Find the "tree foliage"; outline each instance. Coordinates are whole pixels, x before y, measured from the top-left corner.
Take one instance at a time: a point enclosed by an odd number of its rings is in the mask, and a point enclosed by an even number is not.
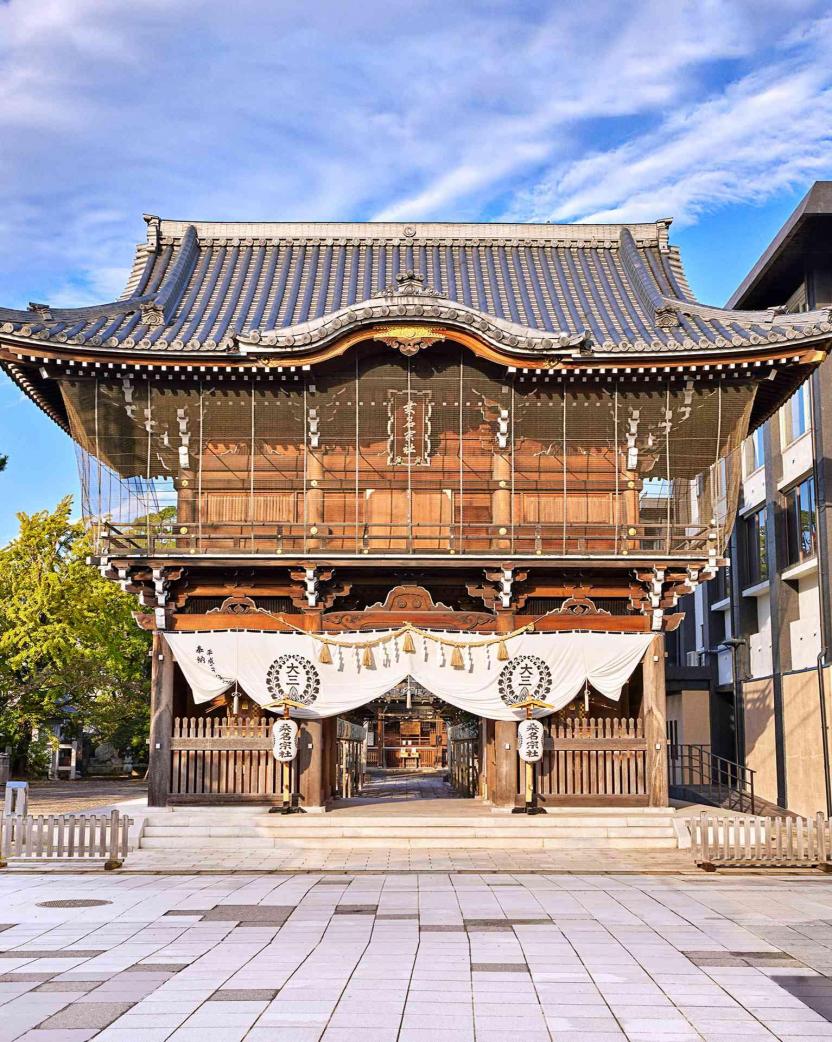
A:
[[[24,764],[33,731],[60,724],[79,735],[83,729],[97,740],[109,740],[122,751],[133,745],[143,751],[148,728],[149,669],[149,635],[139,630],[130,616],[135,601],[86,562],[91,549],[81,523],[71,521],[71,497],[66,498],[52,511],[17,515],[21,526],[17,537],[0,551],[0,745],[11,743],[19,770]]]

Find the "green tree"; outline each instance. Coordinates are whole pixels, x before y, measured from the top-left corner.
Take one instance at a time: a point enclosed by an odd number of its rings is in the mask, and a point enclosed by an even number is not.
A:
[[[112,741],[121,751],[133,746],[143,749],[148,729],[149,635],[138,629],[130,616],[136,602],[86,562],[91,549],[81,523],[71,521],[71,497],[66,498],[52,511],[17,515],[21,526],[17,537],[0,551],[0,744],[12,744],[14,769],[24,771],[34,730],[57,724],[68,725],[78,734],[85,728],[97,739]]]

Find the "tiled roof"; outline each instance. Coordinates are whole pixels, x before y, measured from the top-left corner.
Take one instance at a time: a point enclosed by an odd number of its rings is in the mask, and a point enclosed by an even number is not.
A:
[[[188,223],[147,218],[148,239],[138,247],[127,289],[117,302],[80,309],[55,309],[33,304],[28,311],[0,310],[0,336],[96,349],[188,354],[252,352],[266,349],[292,354],[329,341],[362,324],[400,318],[432,320],[476,331],[484,340],[520,356],[580,348],[595,353],[635,352],[645,354],[726,349],[816,339],[832,333],[829,313],[790,314],[732,311],[704,306],[693,301],[676,248],[668,244],[668,221],[631,225]]]

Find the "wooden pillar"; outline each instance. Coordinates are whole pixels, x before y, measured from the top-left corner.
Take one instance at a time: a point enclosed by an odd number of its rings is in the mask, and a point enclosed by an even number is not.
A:
[[[485,799],[492,800],[496,787],[496,758],[494,728],[494,720],[484,719],[483,723],[484,743],[484,756],[481,770],[482,778],[482,794]]]
[[[515,721],[499,721],[493,721],[493,744],[495,764],[493,789],[490,788],[490,800],[496,807],[515,807],[518,786],[517,781],[517,751],[516,747],[517,725]],[[515,622],[513,609],[497,611],[496,628],[498,632],[507,633],[514,629]]]
[[[477,796],[485,801],[489,798],[488,781],[488,760],[489,756],[488,733],[488,720],[480,717],[479,736],[478,758],[479,766],[479,776],[477,780]]]
[[[651,642],[642,662],[643,689],[641,714],[647,747],[647,776],[646,780],[649,805],[665,807],[669,804],[666,726],[666,698],[664,634],[657,634]]]
[[[148,784],[148,805],[152,807],[165,806],[168,801],[171,773],[171,745],[173,714],[173,692],[174,662],[172,653],[161,632],[157,630],[153,632],[152,650],[150,738]]]
[[[516,804],[517,790],[517,751],[516,747],[517,725],[515,721],[494,721],[494,738],[496,762],[495,779],[495,787],[492,797],[493,805],[501,807],[512,807]]]
[[[505,550],[510,549],[511,543],[509,533],[512,514],[511,491],[511,461],[508,455],[494,453],[492,460],[492,479],[497,487],[492,492],[492,522],[494,529],[492,545],[495,550]]]
[[[298,754],[299,786],[301,806],[307,809],[325,806],[323,768],[324,763],[323,734],[323,720],[304,720],[301,724],[301,731]]]
[[[322,721],[323,742],[322,759],[322,795],[325,800],[333,798],[336,790],[338,745],[337,740],[337,718],[329,717]]]
[[[324,473],[322,458],[323,449],[316,451],[307,448],[306,465],[307,469],[306,476],[307,486],[304,499],[305,505],[306,522],[308,527],[305,544],[306,548],[311,551],[321,549],[323,545],[324,493],[320,485],[323,479]]]

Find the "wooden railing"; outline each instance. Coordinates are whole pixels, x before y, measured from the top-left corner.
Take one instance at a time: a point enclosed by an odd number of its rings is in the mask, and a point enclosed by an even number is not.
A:
[[[706,555],[713,547],[711,526],[678,523],[648,522],[614,523],[570,521],[566,526],[561,522],[463,522],[440,523],[436,521],[346,522],[211,522],[206,520],[146,525],[102,523],[97,544],[102,554],[144,557],[159,554],[193,554],[220,552],[248,555],[273,555],[322,552],[331,554],[400,556],[425,554],[474,555],[506,552],[528,556],[581,557],[627,553],[631,555]]]
[[[171,769],[170,798],[172,802],[204,801],[231,802],[236,800],[273,799],[281,793],[280,765],[274,758],[271,730],[274,718],[178,718],[174,719],[171,745]],[[296,760],[291,767],[296,770]]]
[[[703,811],[699,817],[688,820],[693,857],[703,868],[713,870],[717,867],[813,867],[828,865],[832,853],[832,836],[829,819],[819,812],[814,818],[745,816],[739,817],[718,816]]]
[[[84,860],[104,860],[104,868],[118,868],[128,853],[128,832],[133,820],[115,810],[106,815],[0,815],[0,863],[11,859],[27,861]]]
[[[632,718],[581,718],[551,723],[546,737],[543,759],[537,763],[536,776],[537,790],[544,803],[571,802],[595,802],[646,805],[648,801],[647,743],[644,737],[642,720]],[[518,771],[518,794],[522,791]]]

